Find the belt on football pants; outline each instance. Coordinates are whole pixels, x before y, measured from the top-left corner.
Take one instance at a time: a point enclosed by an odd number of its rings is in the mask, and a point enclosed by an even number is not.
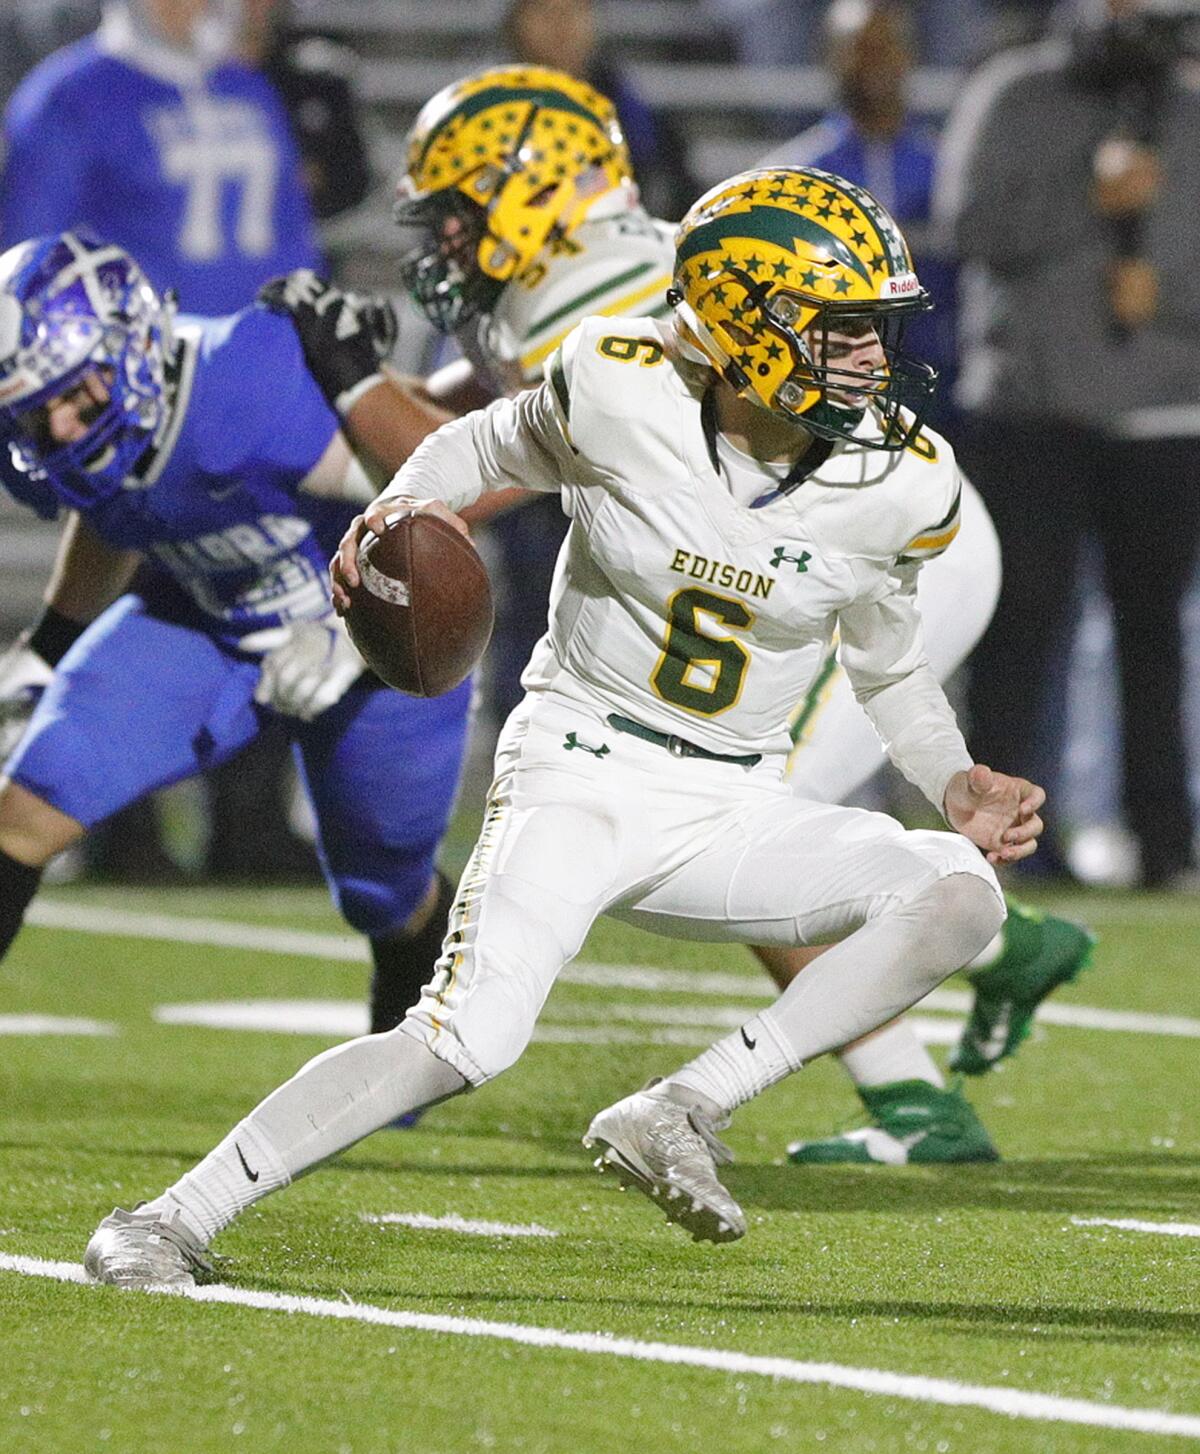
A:
[[[617,714],[609,714],[606,718],[607,723],[617,731],[633,735],[663,748],[678,757],[698,758],[748,767],[756,766],[762,759],[762,754],[730,755],[716,753],[676,736],[660,732],[630,718]]]

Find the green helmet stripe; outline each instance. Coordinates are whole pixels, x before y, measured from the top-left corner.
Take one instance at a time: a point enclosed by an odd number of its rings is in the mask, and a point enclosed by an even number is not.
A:
[[[589,109],[561,92],[542,87],[490,86],[465,97],[454,106],[432,127],[422,146],[417,165],[423,163],[434,140],[443,132],[448,121],[457,116],[467,120],[481,112],[494,106],[532,102],[537,108],[549,108],[577,115],[604,131],[604,123]]]
[[[695,228],[678,245],[678,261],[681,265],[698,254],[718,249],[727,238],[750,238],[771,243],[791,252],[796,237],[832,253],[840,263],[852,269],[870,286],[872,281],[870,270],[841,239],[812,220],[787,209],[758,204],[745,213],[727,213]]]
[[[884,254],[894,272],[908,271],[911,265],[906,253],[904,241],[895,224],[868,191],[847,179],[817,168],[808,168],[808,173],[845,192],[857,204],[871,224],[877,238],[880,251]]]

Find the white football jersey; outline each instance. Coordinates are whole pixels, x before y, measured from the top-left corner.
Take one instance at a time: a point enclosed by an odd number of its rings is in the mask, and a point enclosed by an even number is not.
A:
[[[560,488],[572,524],[557,565],[549,627],[522,679],[530,692],[574,697],[721,754],[788,754],[789,718],[818,674],[837,633],[841,660],[861,700],[910,676],[925,664],[914,591],[919,562],[944,550],[957,532],[960,482],[951,448],[931,431],[899,454],[841,442],[802,484],[757,509],[736,503],[710,454],[698,391],[673,360],[670,326],[645,318],[588,318],[548,361],[545,385],[446,426],[422,445],[386,493],[435,495],[458,509],[482,491],[520,483],[543,489]],[[941,691],[930,730],[943,726]],[[864,439],[878,426],[868,417],[859,428]]]

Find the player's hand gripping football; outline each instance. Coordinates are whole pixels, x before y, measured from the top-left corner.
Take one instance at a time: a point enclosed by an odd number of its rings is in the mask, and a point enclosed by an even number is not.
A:
[[[334,609],[341,615],[351,604],[349,592],[361,583],[358,565],[358,554],[360,530],[364,523],[367,530],[379,535],[391,522],[407,514],[428,513],[444,520],[469,539],[469,530],[466,522],[437,499],[420,500],[403,496],[391,496],[378,499],[370,504],[363,514],[354,517],[340,541],[337,552],[330,562],[331,590]]]
[[[1039,811],[1045,801],[1045,790],[1023,778],[1011,777],[977,763],[967,771],[959,771],[949,780],[944,797],[945,817],[950,825],[978,846],[993,865],[1004,865],[1024,859],[1036,851],[1037,840],[1044,827]]]

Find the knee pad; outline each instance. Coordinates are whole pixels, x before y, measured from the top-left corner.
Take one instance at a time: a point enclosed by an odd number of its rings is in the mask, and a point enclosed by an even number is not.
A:
[[[529,1044],[545,998],[545,980],[531,969],[520,956],[491,950],[483,973],[476,972],[469,994],[447,1019],[443,1027],[462,1048],[465,1058],[478,1074],[469,1077],[477,1084],[496,1077],[515,1064]]]
[[[954,872],[941,877],[910,904],[909,909],[915,918],[919,914],[922,959],[949,975],[971,961],[995,936],[1007,916],[1004,903],[992,881],[977,872]]]
[[[391,937],[402,933],[402,927],[422,903],[434,872],[432,848],[428,858],[408,858],[402,863],[379,863],[364,873],[326,873],[327,881],[340,912],[352,928],[373,939]]]

